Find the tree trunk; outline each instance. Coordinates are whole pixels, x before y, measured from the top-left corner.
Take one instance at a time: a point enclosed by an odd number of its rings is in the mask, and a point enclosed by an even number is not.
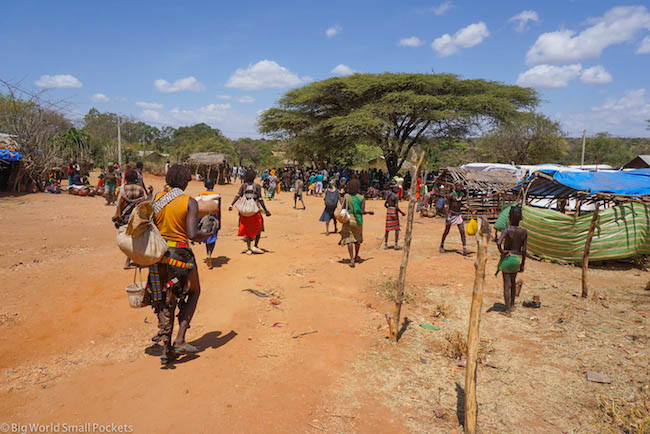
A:
[[[401,262],[396,294],[396,300],[394,312],[392,317],[387,312],[386,316],[389,327],[389,334],[392,341],[397,342],[399,331],[400,320],[405,284],[407,267],[409,259],[412,236],[414,213],[415,215],[417,183],[411,181],[409,202],[405,235],[403,255]],[[416,179],[418,174],[419,169],[424,157],[424,152],[420,154],[419,162],[417,162],[417,154],[413,150],[411,158],[412,169],[411,167],[412,178]]]
[[[488,255],[487,251],[490,237],[490,227],[485,217],[481,217],[479,231],[476,236],[478,245],[477,254],[477,258],[475,264],[475,279],[473,289],[468,331],[466,372],[465,387],[465,418],[464,425],[465,433],[472,434],[476,433],[477,415],[477,408],[476,385],[479,339],[479,330],[486,265]]]
[[[596,204],[596,208],[595,208],[587,235],[584,252],[582,264],[582,297],[585,298],[588,296],[588,283],[587,278],[589,262],[589,256],[590,252],[591,244],[597,223],[599,211],[600,204]]]
[[[398,174],[399,167],[398,166],[398,156],[392,153],[385,153],[384,155],[385,161],[390,177],[391,178],[392,178]]]

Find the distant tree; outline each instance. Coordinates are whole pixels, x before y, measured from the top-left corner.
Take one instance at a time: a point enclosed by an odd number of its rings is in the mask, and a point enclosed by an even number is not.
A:
[[[617,166],[624,164],[631,158],[626,150],[622,139],[612,136],[606,132],[600,132],[593,137],[587,138],[585,149],[585,161],[590,164],[609,164]]]
[[[556,161],[566,153],[567,145],[560,125],[542,114],[534,112],[518,113],[507,121],[500,124],[483,136],[479,144],[479,148],[482,159],[496,162],[509,163],[513,161],[517,164],[533,164]]]
[[[288,91],[278,102],[278,106],[264,111],[259,120],[260,131],[283,139],[298,139],[296,143],[314,148],[316,156],[334,153],[346,148],[354,148],[359,142],[381,147],[390,175],[397,173],[414,146],[429,143],[426,139],[437,138],[447,140],[466,136],[482,125],[493,125],[511,118],[521,109],[531,109],[539,103],[537,93],[531,89],[477,79],[464,79],[452,74],[355,74],[350,76],[331,78]]]
[[[64,153],[66,158],[75,160],[81,162],[87,162],[92,159],[92,155],[88,133],[85,130],[72,127],[60,135],[60,138]]]

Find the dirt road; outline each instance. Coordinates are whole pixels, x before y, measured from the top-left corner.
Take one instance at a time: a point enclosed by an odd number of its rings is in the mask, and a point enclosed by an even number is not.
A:
[[[134,278],[133,271],[122,270],[124,257],[114,244],[115,230],[110,221],[114,208],[103,206],[104,199],[42,194],[0,198],[0,224],[4,233],[0,264],[3,281],[0,292],[4,302],[0,308],[0,422],[128,424],[138,432],[321,432],[391,432],[418,431],[420,425],[409,424],[409,409],[398,408],[385,398],[391,394],[386,388],[364,385],[364,378],[372,378],[371,367],[359,363],[379,348],[399,358],[401,349],[385,342],[386,328],[382,317],[390,303],[381,291],[397,273],[401,252],[379,250],[384,224],[383,202],[371,202],[368,207],[377,214],[366,219],[362,255],[365,261],[352,270],[342,262],[348,253],[337,245],[338,235],[326,236],[319,220],[323,199],[306,197],[307,211],[294,210],[291,193],[283,193],[267,205],[274,215],[265,220],[266,231],[260,245],[270,251],[264,255],[244,256],[244,244],[236,235],[237,214],[224,207],[225,217],[215,252],[219,266],[207,270],[203,245],[193,247],[201,269],[202,295],[187,339],[202,350],[197,356],[184,358],[169,368],[161,368],[156,347],[151,346],[150,337],[156,333],[156,320],[150,309],[130,309],[124,289]],[[448,316],[459,329],[465,328],[473,271],[473,260],[454,253],[441,255],[437,251],[442,221],[416,218],[413,254],[408,282],[414,294],[413,306],[405,306],[406,314],[432,323],[428,291],[437,287],[437,300],[456,305],[456,314]],[[452,410],[446,418],[425,417],[424,432],[446,432],[458,426]],[[503,328],[505,318],[487,314],[485,330],[510,342],[517,331]],[[531,263],[526,280],[567,270],[573,280],[576,270],[545,263]],[[622,274],[614,271],[594,277],[594,287],[619,288]],[[485,310],[500,299],[499,280],[489,275]],[[627,271],[626,286],[642,288],[648,276]],[[514,369],[525,369],[525,361],[540,357],[522,340],[522,360]],[[244,289],[275,292],[276,306]],[[457,399],[452,382],[449,390],[437,392],[441,403]],[[234,197],[236,186],[217,186],[227,204]],[[421,331],[415,328],[412,335],[407,331],[402,349],[416,344]],[[641,306],[641,334],[647,334],[647,300]],[[524,417],[493,427],[512,431]],[[452,232],[447,248],[461,248],[458,234]],[[146,181],[159,190],[164,180],[146,175]],[[192,182],[187,192],[193,195],[203,190],[198,182]],[[548,297],[561,295],[549,287]],[[536,428],[559,427],[551,422]]]

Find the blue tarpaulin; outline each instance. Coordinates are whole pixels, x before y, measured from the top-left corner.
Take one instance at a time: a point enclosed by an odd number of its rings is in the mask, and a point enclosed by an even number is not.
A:
[[[9,161],[17,161],[21,159],[22,155],[19,153],[14,151],[10,151],[6,149],[0,149],[0,160]]]
[[[551,170],[540,171],[552,177],[554,182],[532,175],[524,183],[532,183],[527,193],[532,196],[560,196],[571,190],[586,191],[591,195],[598,193],[608,193],[629,196],[637,196],[650,195],[650,169],[639,169],[627,171],[573,172],[564,172]],[[514,188],[518,190],[523,186],[522,182]]]

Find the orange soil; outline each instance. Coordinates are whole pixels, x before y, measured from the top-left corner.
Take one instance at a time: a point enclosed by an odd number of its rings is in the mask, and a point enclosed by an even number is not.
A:
[[[187,338],[202,350],[196,357],[186,357],[168,369],[162,369],[149,338],[156,333],[155,318],[150,309],[130,309],[124,289],[134,279],[133,272],[121,269],[125,258],[114,243],[115,231],[110,219],[114,210],[100,198],[40,194],[0,198],[0,223],[5,237],[0,257],[2,274],[0,320],[3,332],[0,336],[0,422],[116,423],[133,425],[138,432],[319,432],[323,409],[334,408],[332,400],[341,379],[356,358],[387,332],[382,316],[391,304],[374,293],[379,283],[397,275],[401,252],[379,250],[384,226],[384,210],[382,201],[371,201],[367,206],[377,214],[366,219],[362,257],[367,260],[352,270],[342,262],[348,252],[337,244],[339,235],[324,236],[324,224],[317,221],[323,208],[321,198],[305,197],[307,211],[293,210],[293,194],[284,192],[267,204],[273,216],[265,219],[266,230],[260,245],[270,251],[263,255],[245,256],[243,242],[236,236],[237,214],[224,208],[224,222],[214,254],[222,265],[209,271],[203,262],[206,253],[202,245],[194,245],[202,284],[201,300]],[[473,258],[437,252],[443,221],[416,218],[409,283],[448,282],[450,295],[462,293],[466,302],[473,279]],[[381,396],[365,396],[350,431],[407,432],[402,420],[383,405]],[[264,291],[277,291],[278,307],[243,290],[249,288]],[[498,280],[488,275],[488,284],[496,290],[485,295],[487,307],[499,300]],[[216,186],[228,205],[239,186]],[[453,230],[447,242],[448,248],[461,248],[457,232]],[[159,191],[164,179],[147,175],[145,179]],[[192,196],[203,190],[199,182],[192,182],[187,190]],[[296,334],[314,330],[318,332],[294,338]]]

